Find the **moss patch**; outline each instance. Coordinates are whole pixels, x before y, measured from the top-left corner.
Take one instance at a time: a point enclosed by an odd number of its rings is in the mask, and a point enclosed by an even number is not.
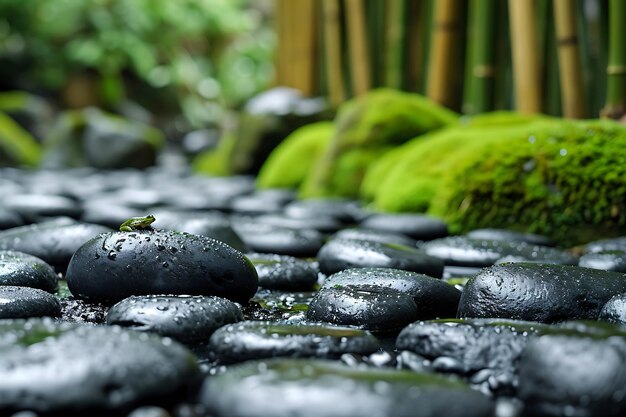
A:
[[[458,118],[456,114],[421,96],[388,89],[379,89],[346,103],[340,108],[335,123],[335,132],[327,148],[317,161],[300,190],[302,197],[337,196],[356,197],[368,165],[388,151],[412,138],[427,132],[456,122]]]
[[[318,122],[299,128],[291,134],[272,152],[262,167],[257,180],[258,188],[298,188],[301,184],[317,159],[322,153],[328,144],[333,134],[333,122]]]
[[[195,157],[192,163],[192,170],[198,173],[217,176],[224,176],[231,175],[232,173],[229,162],[232,153],[236,144],[236,139],[234,135],[230,134],[225,134],[220,140],[219,144],[215,149],[211,149],[204,152]]]
[[[33,138],[29,132],[24,129],[10,117],[0,111],[0,166],[18,166],[35,167],[39,162],[41,157],[42,151],[38,142]]]

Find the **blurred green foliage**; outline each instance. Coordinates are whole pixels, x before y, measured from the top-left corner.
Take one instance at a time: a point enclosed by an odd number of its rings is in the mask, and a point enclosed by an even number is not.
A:
[[[275,42],[274,33],[267,23],[268,10],[264,10],[271,2],[259,0],[92,0],[0,0],[0,75],[4,89],[17,88],[53,94],[58,93],[73,75],[87,72],[97,77],[99,88],[98,93],[105,105],[112,105],[127,97],[142,104],[154,112],[182,112],[192,126],[204,126],[221,120],[225,107],[235,106],[267,86],[273,75],[271,56]]]

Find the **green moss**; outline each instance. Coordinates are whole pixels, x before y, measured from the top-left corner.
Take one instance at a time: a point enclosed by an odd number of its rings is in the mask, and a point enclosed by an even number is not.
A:
[[[461,117],[460,123],[465,126],[470,127],[488,127],[507,126],[519,124],[526,124],[532,122],[551,119],[550,117],[542,114],[525,114],[512,111],[496,111],[470,116]]]
[[[230,134],[226,134],[221,139],[217,147],[218,148],[208,150],[196,156],[192,164],[193,170],[198,173],[219,176],[226,176],[232,174],[230,167],[229,160],[236,144],[236,139],[234,135]]]
[[[20,166],[35,167],[39,163],[42,152],[39,143],[24,129],[10,117],[0,111],[0,165],[7,166]]]
[[[305,178],[316,160],[324,150],[333,134],[333,122],[318,122],[299,128],[291,134],[272,152],[262,167],[256,182],[259,188],[298,188]]]
[[[318,159],[301,189],[302,197],[336,196],[357,197],[362,180],[368,165],[388,151],[414,137],[456,122],[458,115],[421,96],[388,89],[379,89],[346,103],[340,108],[335,123],[335,132],[326,150]]]

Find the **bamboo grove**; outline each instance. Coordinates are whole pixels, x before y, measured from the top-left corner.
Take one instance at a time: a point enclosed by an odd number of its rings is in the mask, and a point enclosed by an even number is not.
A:
[[[376,87],[385,86],[421,93],[450,108],[469,114],[501,109],[514,109],[527,113],[543,113],[570,118],[605,117],[620,119],[626,112],[626,0],[290,0],[276,0],[278,44],[276,84],[294,87],[309,95],[326,95],[334,105]]]

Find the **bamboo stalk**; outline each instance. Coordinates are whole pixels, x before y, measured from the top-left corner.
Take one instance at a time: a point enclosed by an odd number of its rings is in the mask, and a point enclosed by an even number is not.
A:
[[[443,105],[453,107],[455,100],[455,91],[454,80],[455,72],[459,70],[454,66],[455,54],[455,44],[458,40],[460,21],[460,11],[463,4],[458,0],[437,0],[434,5],[434,25],[432,32],[429,67],[428,68],[428,77],[427,94],[429,98]]]
[[[621,119],[626,113],[626,5],[626,1],[622,0],[610,0],[609,5],[609,53],[607,71],[607,94],[606,103],[601,113],[602,117],[617,119]]]
[[[485,112],[493,109],[493,98],[495,69],[494,65],[495,29],[494,19],[496,10],[495,0],[473,0],[470,5],[470,28],[468,40],[468,72],[466,82],[465,99],[463,107],[464,112],[470,114]]]
[[[540,43],[542,62],[540,66],[542,74],[542,89],[543,93],[542,108],[543,113],[558,117],[562,116],[562,105],[560,84],[557,39],[556,29],[554,24],[555,20],[552,2],[541,1],[540,5],[539,16],[540,26],[543,28],[542,39]]]
[[[385,21],[385,65],[384,78],[386,86],[399,89],[402,85],[402,78],[403,44],[404,22],[404,0],[392,0],[385,2],[386,9]]]
[[[366,0],[366,9],[368,41],[369,53],[371,72],[371,86],[375,87],[383,85],[384,77],[384,68],[385,60],[379,58],[384,56],[385,44],[385,13],[388,2],[377,0]]]
[[[494,87],[494,104],[493,108],[498,110],[509,109],[513,107],[513,83],[510,34],[510,28],[508,16],[508,2],[496,1],[496,16],[495,20],[496,24],[495,44],[495,67],[498,69],[495,74]]]
[[[563,115],[568,118],[583,118],[585,112],[584,103],[582,66],[577,33],[575,13],[576,4],[575,0],[554,0],[554,6],[558,51],[559,67]]]
[[[277,85],[284,85],[287,76],[286,71],[286,52],[288,39],[286,39],[287,33],[287,24],[288,18],[286,15],[286,6],[287,0],[277,0],[275,4],[276,9],[275,18],[275,22],[278,41],[276,50],[275,61],[276,68],[275,83]]]
[[[339,0],[323,0],[324,32],[324,38],[328,85],[328,92],[331,105],[335,107],[339,105],[345,98],[341,49],[341,36],[340,17]]]
[[[350,69],[353,86],[353,90],[356,95],[360,95],[365,93],[371,88],[370,62],[365,23],[365,14],[364,5],[362,0],[345,0],[349,46],[350,62]]]
[[[407,5],[406,20],[405,24],[406,28],[406,38],[404,54],[405,54],[405,67],[404,72],[405,78],[404,83],[407,90],[412,91],[420,91],[423,77],[422,65],[423,67],[423,56],[425,39],[424,36],[425,22],[423,14],[425,1],[421,0],[407,0]]]
[[[541,111],[541,86],[539,60],[537,52],[538,47],[535,35],[537,31],[535,20],[535,6],[533,1],[527,0],[509,0],[509,10],[511,37],[516,109],[524,113],[537,113]]]

